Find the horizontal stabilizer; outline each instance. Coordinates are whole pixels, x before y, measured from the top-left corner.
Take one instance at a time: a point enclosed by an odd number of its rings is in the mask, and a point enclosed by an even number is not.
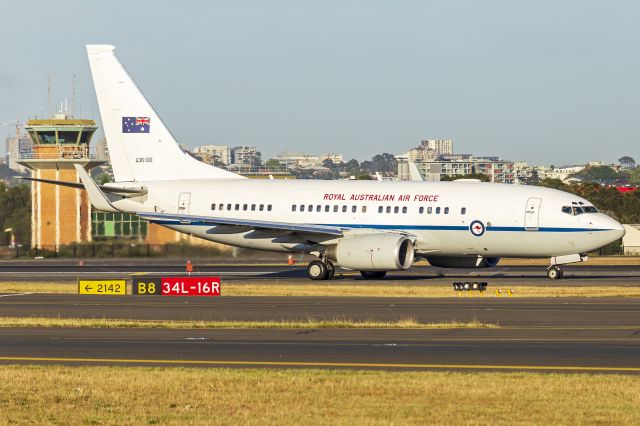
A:
[[[106,193],[122,194],[133,195],[145,195],[147,191],[141,188],[137,189],[127,188],[121,188],[109,186],[99,185],[100,190]],[[74,188],[79,189],[86,189],[82,183],[66,181],[61,181],[55,180],[34,178],[28,177],[21,177],[20,179],[45,183]]]
[[[79,177],[89,196],[92,205],[98,210],[109,212],[119,212],[120,210],[116,209],[83,167],[78,164],[74,164]]]

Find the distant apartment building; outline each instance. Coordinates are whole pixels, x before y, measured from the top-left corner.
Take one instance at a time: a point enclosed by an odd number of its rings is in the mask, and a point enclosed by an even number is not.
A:
[[[202,158],[206,162],[211,164],[220,163],[226,165],[231,164],[231,159],[232,157],[231,150],[228,146],[212,145],[202,145],[204,146],[199,146],[194,149],[193,153]]]
[[[24,166],[17,163],[21,156],[27,155],[32,151],[33,143],[28,136],[24,135],[25,136],[15,136],[6,138],[6,165],[12,170],[22,173],[26,172],[28,169]]]
[[[418,148],[413,148],[408,151],[407,156],[409,161],[414,162],[422,162],[435,160],[438,156],[434,150],[422,148],[420,147]]]
[[[301,168],[320,167],[325,160],[330,160],[334,163],[343,163],[343,154],[338,154],[330,153],[317,155],[313,154],[308,154],[300,152],[291,152],[287,151],[273,157],[284,165],[293,168]]]
[[[568,166],[541,168],[538,171],[538,176],[541,178],[558,179],[564,182],[571,178],[573,174],[578,173],[583,170],[584,170],[585,166],[583,165],[570,165]]]
[[[434,151],[436,155],[453,154],[453,141],[450,139],[427,139],[421,141],[420,147]]]
[[[435,160],[444,155],[453,155],[453,141],[450,139],[426,139],[421,141],[420,145],[418,147],[410,149],[406,155],[411,162],[422,162]]]
[[[488,176],[492,182],[499,183],[515,183],[514,164],[513,162],[503,160],[497,157],[487,157],[489,158],[467,156],[464,158],[455,158],[464,156],[450,156],[454,158],[441,158],[436,160],[420,161],[414,162],[423,178],[428,181],[438,181],[445,177],[451,177],[482,173]],[[408,168],[399,162],[398,173],[399,180],[408,180],[409,178],[407,174]]]
[[[231,164],[242,164],[259,165],[261,161],[261,154],[258,152],[256,147],[244,146],[239,146],[231,149]]]
[[[110,164],[110,160],[108,146],[106,138],[100,138],[96,143],[95,153],[96,155],[96,159],[100,161],[104,161],[108,164]]]

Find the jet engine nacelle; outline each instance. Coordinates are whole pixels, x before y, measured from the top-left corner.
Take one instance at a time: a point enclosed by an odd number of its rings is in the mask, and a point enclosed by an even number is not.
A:
[[[499,257],[469,256],[456,257],[434,256],[428,256],[427,259],[432,266],[447,268],[484,268],[497,266],[500,259]]]
[[[405,236],[390,234],[373,234],[342,238],[337,244],[327,246],[325,250],[325,256],[340,266],[350,269],[363,271],[383,271],[408,269],[412,265],[414,258],[414,244],[412,240]]]

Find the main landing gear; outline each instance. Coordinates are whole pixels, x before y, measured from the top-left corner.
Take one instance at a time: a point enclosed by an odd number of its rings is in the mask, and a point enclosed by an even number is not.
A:
[[[316,259],[310,262],[307,267],[307,271],[308,277],[312,280],[329,280],[334,278],[335,272],[335,268],[333,264],[327,260]]]

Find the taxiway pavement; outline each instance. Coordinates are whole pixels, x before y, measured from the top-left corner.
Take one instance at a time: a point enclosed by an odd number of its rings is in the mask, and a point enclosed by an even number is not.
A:
[[[0,361],[6,363],[42,363],[215,366],[250,367],[319,367],[342,368],[519,370],[589,372],[640,373],[640,300],[628,298],[487,299],[483,298],[461,299],[259,297],[225,297],[206,299],[153,296],[82,296],[76,295],[0,294],[0,312],[5,316],[190,320],[275,320],[341,319],[391,321],[407,318],[434,323],[476,321],[497,324],[498,328],[410,329],[337,329],[333,328],[265,329],[63,328],[0,328]]]

